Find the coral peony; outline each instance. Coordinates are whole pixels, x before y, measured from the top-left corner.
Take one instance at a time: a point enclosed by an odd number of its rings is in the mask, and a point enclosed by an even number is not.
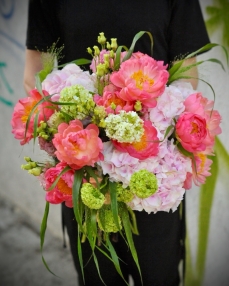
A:
[[[156,107],[156,101],[155,99],[163,93],[169,75],[167,70],[162,61],[157,61],[147,55],[145,55],[138,58],[132,58],[127,61],[123,62],[120,67],[120,70],[111,74],[110,79],[112,83],[121,89],[119,96],[126,101],[136,101],[138,100],[142,102],[142,104],[148,107]]]
[[[144,124],[144,133],[142,137],[141,138],[140,142],[136,142],[131,144],[129,143],[120,143],[116,141],[112,141],[115,147],[119,150],[124,152],[128,152],[131,156],[142,160],[148,158],[152,156],[156,156],[158,152],[159,148],[159,143],[157,135],[157,131],[150,121],[145,121]]]
[[[190,152],[193,152],[202,151],[206,149],[206,144],[204,144],[204,140],[207,136],[206,121],[204,118],[196,114],[185,112],[179,118],[176,124],[176,134],[177,138],[180,142],[184,149],[185,149]]]
[[[94,166],[94,163],[102,159],[101,150],[102,152],[103,146],[102,142],[99,136],[99,130],[97,126],[93,124],[89,124],[84,130],[82,123],[78,120],[70,121],[69,125],[65,123],[61,123],[58,128],[58,133],[54,135],[53,143],[57,150],[55,153],[59,160],[65,162],[73,168],[78,169],[86,165]]]
[[[56,107],[49,102],[45,101],[37,106],[30,118],[29,123],[26,131],[26,124],[32,110],[37,103],[42,99],[42,95],[35,89],[30,91],[30,96],[19,100],[17,104],[15,105],[14,110],[12,117],[11,123],[12,127],[12,132],[15,138],[19,140],[21,145],[28,143],[33,137],[34,125],[34,119],[38,112],[39,113],[38,118],[38,126],[40,121],[48,120],[50,116],[54,113]],[[50,94],[43,90],[44,97]]]
[[[52,185],[55,181],[59,175],[67,165],[64,163],[59,163],[54,167],[52,167],[46,170],[43,177],[43,186],[46,191],[46,201],[47,201],[53,204],[59,204],[63,202],[65,202],[66,206],[71,207],[73,206],[72,199],[72,189],[74,178],[74,172],[73,170],[69,170],[62,175],[53,189],[49,191],[48,190]]]

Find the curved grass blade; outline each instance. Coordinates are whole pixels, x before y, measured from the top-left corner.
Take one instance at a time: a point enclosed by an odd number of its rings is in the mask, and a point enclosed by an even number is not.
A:
[[[77,245],[78,255],[80,266],[83,279],[84,285],[85,283],[85,279],[84,275],[83,262],[82,249],[81,244],[80,233],[80,229],[78,224],[78,232]]]
[[[213,158],[212,156],[213,163],[211,169],[212,176],[208,177],[205,184],[201,186],[200,198],[199,219],[199,230],[198,237],[197,260],[197,270],[196,268],[199,285],[201,285],[203,278],[204,274],[206,257],[207,251],[208,241],[208,237],[210,225],[210,218],[214,195],[215,189],[218,173],[218,159],[215,155]]]
[[[34,124],[33,129],[34,127],[33,134],[33,142],[35,146],[36,136],[37,138],[37,133],[38,123],[39,111],[38,111],[35,116],[34,120]]]
[[[106,241],[107,245],[111,255],[113,264],[114,264],[115,268],[118,273],[122,278],[124,281],[126,285],[130,285],[129,284],[125,279],[122,273],[120,266],[119,259],[115,250],[110,240],[108,235],[107,234]]]
[[[41,80],[38,72],[35,76],[35,86],[40,94],[42,95],[43,98],[44,96],[42,89]]]
[[[113,215],[114,221],[119,231],[120,231],[120,227],[118,217],[118,211],[117,194],[116,196],[117,192],[117,184],[114,182],[109,181],[109,188],[111,200],[111,208]]]
[[[42,256],[42,260],[47,270],[52,274],[57,277],[58,277],[57,275],[52,272],[48,266],[48,265],[44,258],[43,253],[43,248],[45,237],[45,235],[47,227],[47,223],[49,211],[49,202],[46,202],[45,210],[44,213],[40,229],[40,248]]]
[[[131,230],[129,216],[127,208],[123,203],[122,207],[120,207],[120,212],[124,229],[125,229],[126,239],[127,237],[128,244],[130,248],[131,253],[137,267],[140,275],[142,286],[143,284],[142,277],[139,263],[137,253],[135,248],[133,239]]]
[[[73,200],[73,208],[76,220],[80,228],[81,232],[83,232],[82,219],[83,221],[82,215],[80,211],[80,206],[81,202],[80,197],[80,190],[84,173],[84,169],[82,168],[78,170],[74,173],[73,194],[72,192]]]
[[[147,31],[141,31],[139,32],[135,35],[131,45],[128,52],[127,53],[123,60],[124,61],[128,60],[131,56],[134,50],[136,42],[146,33],[150,37],[151,43],[150,47],[151,55],[152,57],[153,53],[153,37],[151,33]]]
[[[60,65],[58,65],[58,68],[60,68],[72,63],[73,63],[79,66],[80,65],[84,65],[89,64],[93,61],[88,59],[82,58],[81,59],[77,59],[67,63]]]
[[[136,217],[132,209],[128,207],[128,211],[131,217],[132,223],[131,222],[131,227],[132,233],[137,234],[135,235],[139,235],[139,230],[138,232]]]

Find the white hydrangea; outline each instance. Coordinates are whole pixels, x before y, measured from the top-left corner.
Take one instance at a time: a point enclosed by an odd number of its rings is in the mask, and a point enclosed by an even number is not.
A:
[[[122,111],[118,114],[109,114],[105,121],[106,126],[105,130],[108,137],[121,143],[129,143],[138,142],[142,139],[141,138],[144,133],[143,121],[138,115],[136,112],[132,111],[128,112]]]

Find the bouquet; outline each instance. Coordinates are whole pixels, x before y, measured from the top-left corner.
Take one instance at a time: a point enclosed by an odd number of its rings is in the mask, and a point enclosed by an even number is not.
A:
[[[134,52],[135,43],[145,33],[149,35],[152,43],[152,36],[149,32],[138,32],[134,38],[130,49],[118,45],[115,38],[108,43],[103,32],[98,35],[98,45],[88,49],[88,53],[92,56],[92,60],[81,59],[67,64],[61,69],[53,69],[53,61],[58,52],[53,49],[41,72],[36,75],[36,88],[30,91],[30,96],[19,100],[14,109],[12,120],[12,132],[21,145],[38,139],[40,149],[45,151],[49,156],[45,162],[37,162],[28,157],[22,168],[39,178],[41,185],[46,192],[46,208],[41,230],[41,238],[43,243],[47,220],[49,203],[54,204],[65,203],[67,207],[73,208],[80,232],[79,241],[89,240],[96,265],[97,259],[94,251],[102,242],[106,247],[117,271],[122,276],[118,258],[110,239],[110,234],[118,232],[125,237],[140,273],[140,267],[131,233],[138,234],[134,211],[145,211],[149,213],[155,213],[159,211],[174,212],[182,201],[186,190],[190,189],[193,181],[196,185],[204,184],[207,177],[211,175],[210,170],[214,149],[215,137],[221,133],[220,123],[221,117],[218,111],[214,109],[214,100],[210,100],[201,93],[193,89],[191,85],[178,79],[190,78],[184,73],[201,62],[183,67],[183,61],[215,46],[217,44],[210,44],[178,61],[170,68],[162,62],[140,52]],[[77,244],[82,271],[83,269],[81,242]],[[90,69],[86,71],[82,70],[79,65],[90,63]],[[221,63],[215,59],[211,61]]]

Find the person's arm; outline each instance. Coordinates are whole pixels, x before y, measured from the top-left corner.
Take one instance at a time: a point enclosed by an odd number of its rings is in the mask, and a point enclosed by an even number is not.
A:
[[[35,87],[35,74],[41,70],[42,68],[42,61],[41,57],[42,53],[35,50],[31,50],[27,49],[26,51],[25,58],[24,78],[23,80],[24,88],[27,94],[29,94],[29,91]]]

